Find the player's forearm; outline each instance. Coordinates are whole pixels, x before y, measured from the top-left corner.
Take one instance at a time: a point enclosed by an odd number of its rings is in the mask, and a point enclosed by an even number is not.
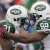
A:
[[[45,39],[43,38],[47,36],[47,33],[46,36],[44,32],[40,32],[38,33],[27,34],[23,35],[25,34],[15,34],[9,33],[5,33],[5,36],[10,39],[18,41],[23,43],[27,43],[40,41],[43,39]],[[44,34],[43,35],[43,33],[44,33]]]
[[[24,43],[27,43],[28,39],[28,34],[27,36],[20,34],[14,34],[5,32],[4,35],[6,38],[17,41]]]
[[[28,40],[27,36],[20,34],[14,34],[5,32],[4,35],[5,37],[12,40],[17,41],[24,43],[26,43]]]
[[[21,42],[22,43],[27,43],[36,42],[40,40],[37,38],[37,35],[36,37],[29,34],[25,35],[19,34],[15,34],[9,33],[11,34],[7,33],[9,34],[5,33],[5,36],[9,39]]]
[[[12,33],[4,32],[4,36],[2,37],[6,37],[4,38],[12,40],[17,40],[18,38],[17,37],[18,35]]]
[[[4,33],[5,37],[12,40],[18,41],[23,43],[24,42],[25,43],[32,42],[32,39],[34,41],[38,39],[36,37],[29,34],[26,35],[18,34],[6,33],[8,32]],[[36,39],[35,40],[35,38],[36,38]]]

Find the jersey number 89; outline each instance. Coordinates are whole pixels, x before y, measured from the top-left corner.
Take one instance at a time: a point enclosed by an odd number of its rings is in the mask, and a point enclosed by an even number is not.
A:
[[[48,23],[40,23],[41,30],[42,29],[48,29],[49,27]]]

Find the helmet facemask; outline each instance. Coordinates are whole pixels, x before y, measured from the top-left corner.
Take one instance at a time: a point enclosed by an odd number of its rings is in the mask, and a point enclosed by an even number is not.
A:
[[[28,17],[25,22],[27,24],[31,25],[31,26],[35,24],[36,20],[36,18],[33,13],[30,13],[29,12]]]
[[[26,18],[20,17],[22,18],[16,18],[18,19],[14,18],[14,20],[13,18],[14,22],[16,22],[16,24],[20,27],[24,25]]]
[[[34,13],[29,13],[28,16],[29,16],[26,21],[26,23],[32,26],[40,19],[40,16],[38,14]]]
[[[37,15],[39,14],[34,13],[30,13],[29,12],[28,17],[25,21],[25,22],[27,25],[31,25],[32,26],[36,24],[34,23],[37,23],[41,17],[42,16]]]

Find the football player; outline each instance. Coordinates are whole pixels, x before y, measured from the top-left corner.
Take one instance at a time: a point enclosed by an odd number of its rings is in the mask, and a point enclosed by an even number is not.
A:
[[[28,31],[28,32],[33,32],[33,26],[35,23],[37,21],[35,20],[34,14],[28,14],[26,13],[27,11],[23,11],[24,9],[20,6],[19,5],[16,5],[16,6],[15,5],[9,8],[6,15],[6,18],[9,22],[13,23],[16,26],[16,29],[20,29],[20,27],[26,30],[26,31]],[[16,42],[16,45],[17,45],[16,50],[17,50],[17,47],[20,48],[20,46],[22,46],[24,48],[24,50],[28,50],[28,49],[34,50],[34,45],[32,43],[28,45],[28,44],[22,44],[22,43],[18,43]],[[21,12],[23,13],[20,14],[20,10],[22,10]],[[21,14],[24,14],[24,16],[22,15]],[[19,7],[21,8],[19,9]],[[28,17],[27,19],[26,17]],[[16,32],[17,34],[18,32]],[[19,11],[17,12],[17,11]],[[21,19],[23,19],[21,20]],[[21,45],[19,46],[19,45]],[[28,46],[28,48],[27,47]],[[14,7],[15,7],[15,8]],[[18,13],[18,14],[17,13]],[[36,14],[35,14],[36,15]],[[26,16],[27,15],[27,16]],[[12,17],[11,16],[12,16]],[[19,20],[18,20],[19,19]],[[21,33],[20,34],[21,34]],[[31,47],[30,46],[31,46]]]
[[[50,37],[50,34],[49,33],[50,33],[50,29],[49,29],[50,27],[49,27],[50,26],[49,22],[50,22],[50,20],[47,19],[44,19],[38,22],[38,24],[37,24],[37,30],[38,32],[33,32],[29,34],[30,33],[22,29],[19,32],[22,33],[22,34],[12,34],[12,33],[10,34],[6,32],[4,33],[4,36],[6,36],[7,38],[14,40],[24,43],[38,42],[38,41],[42,41],[43,43],[45,48],[44,48],[44,50],[50,50],[50,45],[49,45],[50,44],[50,38],[49,37]],[[24,34],[23,34],[24,33]]]
[[[11,41],[0,37],[0,50],[10,50],[10,48],[12,48],[12,42]],[[0,6],[0,21],[4,20],[5,18],[4,14],[2,13],[4,13],[2,8]],[[10,45],[11,47],[9,47]]]
[[[9,34],[10,33],[4,32],[4,36],[10,39],[9,39],[16,40],[16,41],[19,41],[23,43],[30,43],[31,42],[43,41],[44,46],[45,47],[44,50],[50,50],[49,48],[50,48],[49,43],[50,43],[50,40],[49,40],[49,33],[50,33],[50,24],[49,24],[50,20],[47,19],[43,19],[43,18],[41,20],[39,20],[38,24],[37,24],[37,30],[38,30],[38,32],[32,32],[32,34],[29,34],[29,32],[26,31],[24,29],[21,29],[19,30],[19,33],[22,33],[22,34],[12,34],[13,33]],[[39,31],[39,30],[41,30]],[[39,9],[38,9],[39,10]],[[40,27],[40,28],[39,28]],[[1,33],[2,34],[2,33]],[[23,34],[24,33],[24,34]]]
[[[2,20],[2,21],[0,21],[0,23],[3,25],[4,24],[5,27],[7,32],[15,33],[15,27],[14,24],[11,23],[12,23],[6,20]],[[5,37],[2,37],[1,39],[3,38],[4,40],[1,40],[7,42],[5,43],[5,46],[1,45],[2,47],[5,47],[2,49],[7,48],[7,50],[9,50],[13,48],[13,44],[12,44],[14,41],[12,41],[8,39],[5,39]],[[1,32],[1,30],[0,31]],[[11,43],[10,42],[11,41]],[[1,27],[1,26],[0,26]],[[11,44],[11,45],[10,45]]]
[[[24,6],[21,6],[21,5],[15,5],[9,8],[6,14],[6,20],[7,20],[15,25],[15,35],[17,33],[19,34],[19,32],[18,31],[21,27],[23,27],[24,24],[25,22],[25,20],[28,17],[28,13],[26,8]],[[26,44],[23,44],[16,41],[15,41],[15,44],[14,47],[16,47],[16,50],[17,50],[17,48],[20,48],[23,47],[24,50],[25,50],[26,47]],[[21,45],[19,46],[19,45]],[[20,47],[20,46],[22,46]],[[17,47],[16,46],[17,46]],[[18,46],[19,46],[19,47]]]

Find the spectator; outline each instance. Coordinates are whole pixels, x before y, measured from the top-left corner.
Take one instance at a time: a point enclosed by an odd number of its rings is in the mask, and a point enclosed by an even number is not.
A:
[[[5,17],[4,16],[4,12],[1,6],[0,7],[0,20],[4,19]]]
[[[5,13],[9,7],[13,5],[13,0],[1,0],[0,3],[4,11]]]

